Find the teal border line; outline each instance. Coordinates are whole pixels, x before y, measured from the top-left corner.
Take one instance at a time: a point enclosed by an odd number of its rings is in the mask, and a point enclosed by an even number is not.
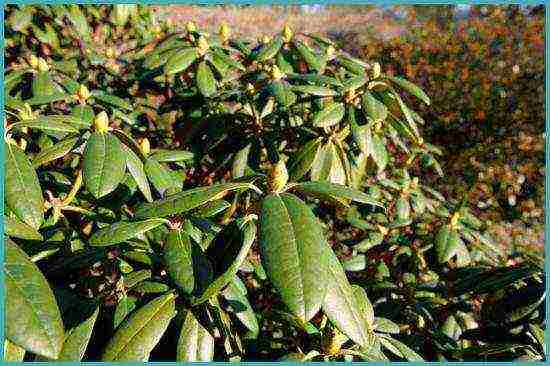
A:
[[[26,4],[30,5],[47,4],[88,4],[92,5],[115,4],[127,4],[131,3],[153,5],[187,4],[204,5],[315,5],[365,5],[369,4],[376,5],[437,5],[452,4],[463,5],[461,4],[472,5],[540,5],[545,4],[546,0],[526,0],[522,1],[514,0],[508,0],[498,1],[492,0],[486,1],[480,0],[466,1],[411,0],[391,1],[393,0],[376,0],[372,1],[364,0],[301,0],[297,1],[287,0],[231,0],[227,1],[219,0],[154,0],[150,1],[144,0],[140,1],[130,0],[126,1],[122,0],[78,0],[74,1],[62,0],[39,0],[35,1],[23,0],[10,0],[2,2],[5,4]]]
[[[548,67],[548,63],[550,52],[550,26],[549,28],[550,7],[545,3],[545,55],[544,59],[545,65],[545,127],[545,198],[545,243],[545,265],[546,293],[548,294],[548,288],[550,281],[550,265],[549,261],[550,255],[550,246],[547,244],[550,237],[549,226],[550,228],[550,217],[549,213],[550,207],[550,195],[548,191],[550,184],[550,179],[548,171],[550,160],[550,138],[549,134],[550,130],[550,120],[549,116],[550,96],[548,89],[550,85],[550,72]],[[547,359],[550,352],[548,342],[550,338],[550,331],[547,324],[545,331],[545,353]],[[546,300],[546,319],[548,319],[548,315],[550,312],[550,303],[547,295]]]
[[[4,239],[4,180],[4,161],[5,157],[4,146],[5,142],[4,135],[4,122],[5,118],[4,105],[4,63],[4,6],[2,6],[0,22],[2,58],[1,65],[2,71],[0,75],[0,80],[2,87],[0,94],[1,114],[0,133],[2,137],[0,145],[0,198],[2,201],[0,208],[2,214],[2,218],[0,221],[0,233]],[[2,263],[2,270],[0,270],[0,312],[1,316],[0,321],[0,339],[2,343],[0,346],[0,363],[4,359],[5,319],[5,305],[4,272],[3,267],[4,259],[4,242],[0,247],[0,263]]]
[[[232,0],[228,1],[216,0],[156,0],[151,1],[145,0],[137,1],[133,0],[78,0],[74,1],[52,0],[39,0],[35,1],[23,0],[2,1],[2,8],[0,22],[2,55],[4,54],[4,6],[8,4],[24,5],[55,4],[86,4],[90,5],[115,4],[126,4],[131,3],[153,5],[187,4],[204,5],[312,5],[316,4],[325,5],[364,5],[368,4],[385,6],[386,5],[442,5],[446,4],[469,5],[545,5],[545,236],[545,274],[547,294],[550,280],[550,246],[546,244],[550,236],[550,194],[547,190],[550,186],[550,177],[547,173],[550,161],[550,120],[549,116],[550,96],[548,89],[550,85],[550,72],[547,66],[550,54],[550,8],[546,1],[534,1],[530,0],[518,1],[455,1],[405,0],[398,1],[384,0],[373,1],[353,0],[303,0],[299,1],[269,0]],[[4,297],[5,291],[3,265],[0,274],[0,310],[2,316],[0,320],[0,363],[4,365],[5,309]],[[0,198],[4,203],[4,138],[0,144]],[[0,126],[0,131],[3,138],[4,132],[4,88],[2,87],[0,98],[2,122]],[[550,337],[550,330],[547,325],[545,332],[545,353],[547,358],[550,352],[548,341]],[[485,362],[448,362],[448,364],[467,365],[481,365]],[[4,57],[2,57],[0,81],[4,85]],[[86,364],[94,365],[115,364],[133,364],[127,363],[86,362]],[[391,362],[396,365],[425,364],[420,362]],[[0,263],[4,263],[4,245],[0,245]],[[261,362],[242,362],[249,365],[264,365],[269,363]],[[508,365],[519,364],[524,362],[498,362],[499,365]],[[550,312],[550,302],[546,299],[546,311],[547,319]],[[153,362],[159,365],[173,365],[177,362]],[[3,218],[0,222],[0,234],[4,234],[4,221]],[[187,363],[190,364],[228,364],[224,362],[209,362],[207,363]],[[382,363],[353,362],[359,364],[388,364]],[[269,362],[275,364],[294,364],[290,362]],[[41,362],[27,362],[27,364],[50,364]],[[529,362],[530,365],[543,364],[542,362]],[[0,207],[2,217],[4,213],[3,203]],[[63,363],[78,365],[80,362]],[[323,363],[313,362],[312,364],[325,364]]]

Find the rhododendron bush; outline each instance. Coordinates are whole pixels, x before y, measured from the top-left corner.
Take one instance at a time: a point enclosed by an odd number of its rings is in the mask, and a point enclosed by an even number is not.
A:
[[[192,21],[178,27],[160,18],[150,7],[134,5],[7,6],[4,90],[4,187],[5,361],[383,361],[544,360],[545,294],[543,259],[536,251],[510,251],[491,235],[490,221],[478,215],[484,186],[479,184],[468,193],[438,190],[434,176],[445,178],[447,144],[434,144],[433,129],[439,125],[439,95],[415,82],[416,77],[385,57],[361,57],[346,52],[329,36],[297,31],[287,24],[275,33],[255,41],[235,36],[234,25],[223,22],[209,33]],[[519,196],[523,183],[514,175],[506,189]],[[512,176],[508,169],[494,169],[487,179]],[[523,180],[537,179],[525,172]],[[441,79],[440,90],[450,86]],[[526,128],[522,139],[531,138]]]

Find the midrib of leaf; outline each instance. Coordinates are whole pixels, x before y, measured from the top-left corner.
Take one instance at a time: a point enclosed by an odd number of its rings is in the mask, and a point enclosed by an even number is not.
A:
[[[54,338],[47,328],[43,324],[42,320],[38,317],[38,313],[36,308],[32,302],[28,301],[24,291],[22,289],[18,284],[14,277],[8,269],[4,266],[5,273],[7,277],[10,277],[15,286],[22,295],[22,297],[26,303],[28,303],[33,311],[32,310],[32,314],[36,321],[41,325],[40,330],[46,335],[48,339],[52,340]],[[10,266],[26,267],[26,266],[18,264],[10,264]],[[53,348],[49,342],[50,348],[54,349]]]
[[[105,171],[104,166],[105,168],[106,152],[106,138],[104,134],[100,134],[102,145],[102,158],[100,161],[101,166],[99,174],[98,173],[99,179],[99,186],[100,192],[101,194],[103,180],[103,176]]]
[[[292,229],[292,231],[290,234],[292,238],[292,242],[294,251],[299,264],[300,273],[299,280],[298,284],[302,294],[303,305],[304,317],[306,314],[306,303],[303,280],[304,272],[304,267],[301,262],[301,258],[297,246],[296,238],[295,233],[295,228],[292,221],[284,200],[279,196],[279,198],[283,205],[285,214]]]
[[[148,326],[150,322],[164,307],[168,301],[172,300],[172,297],[169,297],[168,299],[159,306],[158,310],[153,313],[147,320],[147,321],[143,323],[143,326],[139,327],[139,329],[131,336],[123,347],[116,353],[115,358],[116,360],[121,353],[131,344],[134,338],[138,336],[141,331],[147,326]]]
[[[360,320],[357,316],[356,310],[349,301],[348,297],[347,296],[343,296],[344,300],[347,305],[351,310],[352,316],[358,324],[362,325]],[[364,339],[368,338],[362,326],[359,326],[360,331],[363,339]],[[341,285],[340,281],[335,281],[338,283],[338,287],[342,294],[343,292],[344,294],[342,283]],[[330,270],[334,278],[337,278],[333,269],[331,268]],[[352,296],[354,296],[353,290],[352,292]]]

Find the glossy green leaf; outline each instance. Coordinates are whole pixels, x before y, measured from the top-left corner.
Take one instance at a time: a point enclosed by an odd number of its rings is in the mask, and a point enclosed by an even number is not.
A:
[[[259,324],[253,309],[247,297],[247,291],[245,286],[239,277],[235,276],[233,281],[231,281],[222,293],[230,307],[230,311],[234,312],[236,316],[246,328],[250,331],[250,336],[255,339],[259,332]]]
[[[111,225],[98,231],[91,236],[88,243],[93,246],[106,246],[118,244],[151,230],[167,222],[165,219],[152,218],[147,220],[132,222],[126,222],[122,221]]]
[[[398,325],[389,319],[377,317],[374,322],[374,326],[376,331],[378,332],[394,334],[398,334],[400,330]]]
[[[33,157],[32,164],[34,168],[43,165],[60,158],[66,155],[81,144],[81,140],[77,137],[70,137],[60,141],[56,143],[50,147],[42,150],[37,154]]]
[[[370,155],[378,167],[379,172],[384,170],[387,165],[389,161],[389,156],[384,143],[383,139],[377,133],[371,135],[369,151]]]
[[[98,199],[110,193],[123,181],[126,168],[126,155],[119,140],[114,136],[108,133],[93,133],[88,140],[83,155],[83,181],[88,191],[97,199]]]
[[[424,102],[425,104],[430,105],[430,99],[422,89],[413,83],[403,78],[395,76],[385,76],[390,80],[399,86],[406,91],[412,94]]]
[[[146,294],[158,293],[162,293],[166,292],[170,289],[169,286],[163,283],[155,281],[143,281],[138,284],[132,288],[132,291],[139,293]]]
[[[463,243],[458,233],[455,229],[453,229],[448,225],[443,225],[437,233],[435,240],[435,247],[437,255],[438,260],[440,263],[444,263],[450,260],[453,256],[457,254],[458,246]]]
[[[252,144],[248,144],[243,148],[236,153],[233,161],[232,168],[232,176],[235,180],[235,178],[239,178],[245,175],[245,173],[248,163],[248,159],[250,151]]]
[[[148,180],[145,171],[143,163],[139,157],[129,148],[127,146],[123,146],[123,149],[126,155],[126,165],[128,170],[134,179],[137,185],[144,196],[148,202],[152,202],[153,200]]]
[[[235,68],[244,71],[246,70],[244,66],[241,63],[230,56],[221,51],[217,49],[215,49],[211,51],[214,59],[216,59],[224,63],[232,68]]]
[[[189,211],[209,202],[220,198],[226,193],[230,191],[252,189],[256,187],[249,183],[227,183],[206,187],[200,187],[178,193],[162,200],[143,204],[135,211],[135,219],[142,219],[154,217],[164,217]]]
[[[71,120],[76,119],[72,116],[56,115],[54,116],[40,116],[34,119],[25,120],[15,123],[10,126],[12,128],[18,128],[18,129],[27,127],[33,129],[48,131],[75,133],[80,130],[72,124],[70,124]]]
[[[175,183],[168,169],[163,166],[157,161],[151,158],[150,158],[145,161],[144,167],[147,177],[161,196],[170,188],[174,187]]]
[[[41,241],[43,240],[43,236],[34,228],[26,224],[15,218],[4,216],[4,224],[5,234],[12,237],[28,240]]]
[[[197,86],[201,94],[206,97],[212,97],[217,91],[216,80],[212,71],[206,62],[202,61],[197,67],[196,80]]]
[[[86,319],[82,322],[74,327],[68,330],[65,335],[65,340],[57,361],[71,361],[76,362],[81,361],[85,353],[92,334],[97,317],[99,313],[99,307],[97,307],[95,311]]]
[[[269,278],[292,313],[304,323],[308,321],[318,312],[325,297],[327,280],[325,246],[328,245],[321,230],[319,222],[308,206],[296,197],[290,194],[271,194],[262,199],[259,223],[260,227],[260,248],[263,266]]]
[[[362,107],[366,117],[368,117],[374,122],[383,121],[388,117],[388,113],[387,107],[380,101],[373,96],[369,91],[365,91],[362,98]]]
[[[61,351],[64,337],[63,322],[54,295],[45,277],[25,253],[8,238],[5,242],[5,261],[4,265],[6,294],[5,313],[6,337],[16,344],[33,353],[43,356],[56,359]]]
[[[283,41],[281,37],[276,37],[267,44],[263,46],[255,56],[255,60],[259,62],[263,62],[274,57],[279,51],[283,45]]]
[[[178,73],[186,70],[198,57],[197,48],[187,48],[183,50],[176,53],[168,59],[164,67],[164,72],[169,75]]]
[[[188,151],[176,150],[156,150],[151,153],[151,158],[161,163],[189,161],[193,160],[194,156],[193,152]]]
[[[334,96],[338,93],[337,92],[329,88],[320,86],[312,85],[296,85],[291,87],[293,91],[311,95],[324,97],[329,96]]]
[[[357,285],[352,285],[353,292],[357,301],[359,310],[364,316],[371,329],[374,323],[374,309],[372,304],[368,298],[366,291],[361,287]]]
[[[194,272],[194,267],[191,243],[187,232],[180,230],[172,230],[168,234],[164,248],[163,256],[166,266],[168,274],[172,280],[184,293],[189,294],[193,292],[195,283]]]
[[[344,82],[343,87],[341,93],[345,93],[359,88],[366,84],[368,82],[368,78],[365,76],[357,76],[349,79]],[[368,91],[364,92],[368,94]]]
[[[333,102],[323,108],[322,110],[315,113],[312,119],[312,124],[317,127],[329,127],[334,125],[338,123],[343,119],[345,112],[345,108],[343,103]]]
[[[214,268],[216,277],[200,295],[198,299],[192,301],[193,305],[201,304],[216,295],[229,283],[233,280],[236,274],[246,257],[256,237],[256,224],[251,221],[246,221],[239,219],[234,222],[218,234],[220,240],[211,244],[208,249],[207,254],[211,253],[210,258],[223,253],[223,258],[218,258],[214,262]]]
[[[300,183],[292,186],[292,189],[307,195],[311,195],[323,199],[343,199],[376,206],[383,207],[382,203],[378,202],[368,195],[358,190],[353,189],[343,185],[320,181],[310,182]]]
[[[288,107],[295,103],[297,99],[296,95],[292,91],[289,85],[283,81],[280,80],[276,80],[271,83],[269,87],[270,93],[274,96],[276,100],[280,105],[284,107]]]
[[[387,336],[380,336],[380,340],[389,350],[392,347],[397,349],[400,354],[397,355],[411,362],[424,362],[424,359],[414,351],[406,345],[399,341],[391,337]]]
[[[102,361],[134,361],[143,362],[148,360],[151,351],[159,341],[166,330],[171,320],[175,315],[175,295],[171,293],[156,298],[130,315],[120,326],[106,346],[102,356]]]
[[[289,166],[288,170],[290,179],[293,181],[297,181],[301,179],[311,168],[319,151],[321,145],[319,139],[315,139],[310,141],[301,148],[297,153],[295,157]]]
[[[137,299],[135,297],[131,297],[125,294],[119,301],[115,310],[113,323],[114,329],[117,329],[119,326],[135,308]]]
[[[126,100],[114,95],[108,94],[102,91],[92,91],[92,95],[96,100],[96,101],[128,111],[133,111],[134,107]]]
[[[5,203],[17,217],[30,226],[35,229],[39,229],[42,224],[44,218],[43,211],[44,200],[42,194],[42,190],[36,173],[25,153],[17,145],[10,143],[6,143],[5,170]]]
[[[214,339],[210,333],[196,319],[192,312],[188,311],[185,317],[180,333],[177,346],[177,353],[176,360],[180,362],[199,362],[212,361],[214,356]]]
[[[334,157],[332,151],[332,142],[320,147],[311,166],[310,172],[311,180],[314,181],[321,181],[326,180],[329,178],[332,166],[333,159]]]
[[[327,291],[322,304],[323,311],[334,325],[356,343],[363,347],[368,348],[373,344],[374,337],[371,326],[365,313],[361,311],[364,307],[362,302],[357,298],[353,288],[349,283],[342,266],[331,248],[327,245],[324,250],[328,259],[327,272],[325,276]]]
[[[295,46],[298,51],[304,60],[310,68],[316,71],[320,71],[322,69],[323,65],[321,58],[316,55],[307,45],[300,41],[296,41]]]

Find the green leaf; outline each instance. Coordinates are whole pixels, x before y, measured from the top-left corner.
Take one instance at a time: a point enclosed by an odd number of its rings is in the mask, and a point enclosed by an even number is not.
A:
[[[43,209],[44,201],[38,177],[24,151],[20,149],[17,145],[10,143],[6,143],[5,180],[5,203],[17,217],[30,226],[35,229],[39,229],[43,221]]]
[[[108,246],[117,244],[140,235],[157,227],[167,222],[165,219],[159,219],[153,218],[137,222],[118,222],[108,227],[104,228],[93,234],[89,240],[89,244],[92,246]]]
[[[329,178],[332,166],[332,162],[334,157],[332,152],[332,143],[329,142],[325,145],[320,147],[311,166],[310,176],[312,181],[323,181]]]
[[[77,126],[81,125],[80,121],[77,121],[77,124],[72,122],[77,119],[73,116],[67,115],[51,115],[49,116],[40,116],[34,119],[25,120],[15,123],[10,126],[12,128],[22,128],[26,127],[34,129],[49,131],[62,132],[75,133],[80,130],[72,124],[76,124]]]
[[[123,277],[124,285],[126,289],[130,289],[137,285],[139,283],[147,279],[151,278],[152,272],[148,270],[143,269],[145,270],[140,270],[132,272],[129,274]]]
[[[270,194],[263,199],[261,205],[260,224],[260,248],[263,266],[269,278],[292,313],[304,323],[310,320],[319,310],[323,301],[326,290],[327,279],[326,268],[326,258],[324,246],[328,245],[322,233],[319,221],[313,214],[310,208],[298,198],[290,194]]]
[[[9,340],[30,352],[43,356],[56,359],[62,348],[64,333],[61,317],[54,295],[45,277],[25,253],[8,238],[5,242],[5,261],[4,265],[6,294],[5,312],[6,336]]]
[[[370,348],[374,341],[374,335],[370,324],[365,313],[361,311],[364,306],[354,292],[353,288],[349,283],[342,266],[331,248],[327,244],[324,249],[328,262],[325,278],[327,290],[326,295],[323,300],[322,307],[323,311],[334,325],[343,333],[356,343],[366,348]]]
[[[368,195],[358,190],[353,189],[343,185],[320,181],[300,183],[292,186],[292,188],[302,193],[324,199],[334,199],[340,201],[340,199],[350,200],[356,202],[382,207],[384,207],[381,203],[373,199]]]
[[[152,158],[146,160],[144,167],[147,176],[161,196],[170,188],[174,187],[175,183],[167,168],[163,166],[157,161]]]
[[[93,329],[99,312],[99,307],[97,307],[93,313],[85,320],[66,332],[65,339],[62,349],[57,361],[81,361],[84,355],[92,334]]]
[[[337,92],[329,88],[320,86],[312,85],[294,85],[291,87],[293,91],[311,95],[324,97],[337,95]]]
[[[180,362],[197,362],[212,361],[214,356],[214,339],[210,333],[196,319],[192,312],[188,311],[185,317],[180,333],[177,346],[177,353],[176,360]]]
[[[271,41],[267,44],[262,47],[256,55],[254,59],[258,62],[263,62],[274,57],[279,51],[283,45],[283,41],[281,37],[276,37]]]
[[[387,107],[380,101],[373,96],[369,91],[365,91],[362,98],[362,105],[365,116],[369,118],[374,122],[383,121],[387,118],[388,114]]]
[[[217,277],[208,286],[198,299],[192,301],[193,305],[201,304],[216,295],[229,283],[233,280],[236,274],[246,257],[256,237],[256,225],[251,221],[246,221],[238,219],[218,234],[218,240],[210,245],[207,252],[211,258],[223,253],[223,258],[218,258],[214,262],[214,267]]]
[[[41,241],[43,240],[43,236],[34,228],[22,222],[15,218],[4,216],[5,234],[12,237],[28,240]]]
[[[32,161],[32,164],[34,168],[50,162],[65,156],[71,151],[80,145],[82,140],[77,137],[70,137],[60,141],[56,143],[50,147],[42,150],[39,153],[35,155]]]
[[[439,230],[436,236],[435,241],[435,247],[439,263],[444,263],[450,260],[456,254],[460,244],[463,244],[457,231],[449,226],[451,225],[443,225]]]
[[[158,297],[136,311],[127,319],[122,323],[105,348],[101,361],[135,361],[142,362],[147,361],[152,350],[159,341],[166,330],[170,321],[175,315],[175,295],[171,293]]]
[[[92,91],[91,94],[96,101],[110,105],[127,111],[134,111],[134,106],[124,99],[114,95],[108,94],[102,91]]]
[[[295,46],[298,51],[310,68],[314,70],[319,71],[323,68],[323,64],[320,58],[306,45],[300,41],[296,41]]]
[[[312,124],[317,127],[329,127],[334,125],[338,123],[343,119],[345,112],[345,108],[343,103],[335,102],[325,107],[320,111],[316,112],[312,119]]]
[[[227,183],[206,187],[200,187],[178,193],[161,200],[156,201],[152,203],[144,203],[135,211],[135,219],[142,219],[154,217],[164,217],[183,213],[192,210],[209,202],[220,198],[229,191],[245,189],[253,189],[258,190],[255,186],[249,183]]]
[[[83,155],[83,180],[88,191],[97,199],[98,199],[110,193],[123,181],[126,168],[126,155],[119,140],[114,136],[108,133],[96,133],[91,134],[88,140]]]
[[[284,107],[288,107],[295,103],[297,99],[296,95],[292,91],[288,84],[280,80],[276,80],[271,83],[269,88],[271,93],[279,104]]]
[[[375,133],[370,136],[371,137],[369,146],[369,153],[378,167],[379,172],[383,171],[387,165],[389,161],[389,156],[387,151],[383,139],[379,135]]]
[[[60,91],[57,86],[52,79],[49,72],[41,71],[36,74],[32,83],[32,91],[33,97],[47,97],[56,93]]]
[[[117,329],[122,322],[135,308],[137,299],[134,297],[130,297],[125,294],[119,301],[115,310],[114,317],[114,329]]]
[[[397,221],[404,222],[409,220],[410,216],[410,204],[408,199],[404,197],[400,196],[397,200],[395,204],[395,208],[396,216]]]
[[[194,159],[194,155],[191,151],[171,150],[156,150],[151,153],[151,158],[161,163],[175,162],[186,161],[191,161]]]
[[[236,153],[233,160],[232,169],[232,176],[234,179],[239,178],[245,175],[245,172],[248,165],[248,158],[252,144],[250,143]]]
[[[206,97],[212,97],[217,91],[216,81],[214,75],[212,71],[205,61],[203,61],[197,66],[196,80],[197,86],[201,94]]]
[[[26,351],[9,340],[5,338],[4,345],[4,361],[9,362],[22,362],[24,358]]]
[[[239,62],[223,52],[217,49],[213,49],[211,52],[212,52],[213,58],[226,64],[233,68],[240,69],[238,70],[244,71],[246,70],[244,66]]]
[[[406,345],[399,341],[398,341],[391,337],[382,335],[379,339],[383,345],[387,348],[391,350],[391,346],[392,347],[396,348],[399,352],[398,356],[402,357],[408,361],[415,362],[424,362],[424,359],[414,351]]]
[[[372,304],[368,298],[365,290],[361,287],[357,285],[352,285],[353,292],[359,306],[359,310],[364,316],[371,329],[374,323],[374,309]]]
[[[248,300],[247,295],[247,291],[245,285],[236,275],[234,278],[224,290],[222,294],[229,304],[230,310],[234,312],[236,316],[241,322],[250,332],[251,338],[256,338],[259,332],[259,324],[253,309]]]
[[[349,79],[344,82],[342,91],[340,92],[343,94],[350,91],[355,90],[361,87],[367,83],[369,79],[365,76],[356,76]],[[365,92],[368,93],[368,91]]]
[[[193,293],[195,280],[194,277],[194,267],[191,243],[187,232],[180,230],[169,231],[163,251],[164,262],[166,266],[168,274],[172,280],[184,293],[189,294]]]
[[[198,57],[197,48],[186,48],[170,57],[167,61],[164,67],[164,72],[169,75],[178,73],[186,70]]]
[[[145,294],[158,293],[162,293],[167,292],[170,288],[166,284],[154,281],[143,281],[138,284],[132,288],[132,291],[139,293]]]
[[[430,105],[430,99],[422,89],[413,83],[403,78],[395,76],[385,76],[390,80],[395,83],[403,89],[408,92],[412,94],[424,102],[425,104]]]
[[[311,168],[319,151],[321,145],[320,143],[320,139],[314,139],[305,144],[297,153],[291,164],[289,166],[288,170],[291,181],[297,181],[301,179]]]
[[[198,218],[207,218],[215,216],[222,212],[231,207],[230,203],[224,200],[214,200],[216,201],[211,201],[205,205],[199,208],[191,214]]]
[[[144,196],[148,202],[152,202],[153,200],[151,192],[145,171],[144,166],[141,160],[131,149],[124,145],[123,149],[126,154],[126,165],[128,170],[136,182],[137,185]]]
[[[374,329],[378,332],[386,333],[397,334],[400,332],[399,326],[391,320],[384,318],[376,317],[374,323]]]

